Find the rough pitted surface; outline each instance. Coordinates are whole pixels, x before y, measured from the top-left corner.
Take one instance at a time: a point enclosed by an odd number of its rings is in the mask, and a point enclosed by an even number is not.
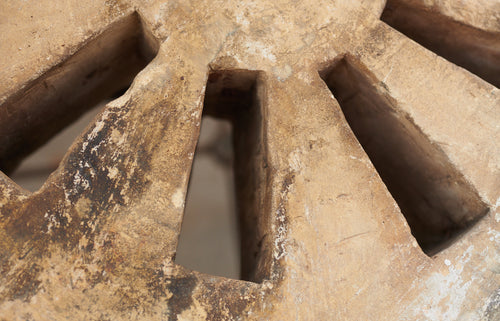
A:
[[[317,1],[134,1],[6,1],[0,3],[0,164],[7,175],[21,158],[48,139],[50,133],[77,116],[103,92],[114,94],[140,69],[128,91],[109,103],[69,149],[62,162],[38,192],[28,193],[0,172],[0,320],[496,320],[499,314],[500,262],[500,89],[418,45],[380,20],[386,1],[321,0]],[[241,140],[252,146],[236,175],[246,183],[239,198],[245,208],[243,222],[256,224],[245,232],[251,236],[248,247],[257,249],[244,282],[190,271],[174,262],[192,160],[196,147],[207,83],[227,73],[221,84],[227,88],[214,94],[228,95],[224,112],[247,117],[230,116],[239,129]],[[458,200],[452,187],[434,194],[456,200],[471,212],[443,214],[444,225],[435,229],[450,241],[424,253],[400,209],[387,180],[377,169],[355,136],[345,103],[372,97],[383,116],[391,113],[418,148],[414,149],[453,174],[428,174],[427,180],[461,185]],[[460,9],[449,1],[406,1],[497,36],[500,31],[498,1],[463,1]],[[336,74],[345,63],[367,84],[364,88],[354,81],[354,96],[344,97]],[[232,103],[241,93],[253,93],[250,105]],[[353,119],[371,114],[360,108]]]

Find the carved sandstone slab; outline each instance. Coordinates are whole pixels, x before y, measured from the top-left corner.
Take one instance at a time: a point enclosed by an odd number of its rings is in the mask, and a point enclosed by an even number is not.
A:
[[[500,155],[498,151],[500,112],[498,77],[500,34],[499,1],[462,1],[459,9],[452,1],[282,1],[22,1],[6,0],[0,4],[0,176],[0,320],[362,320],[498,320],[500,312]],[[242,242],[242,280],[227,279],[191,271],[174,262],[191,166],[203,113],[230,120],[233,124],[237,194]],[[94,104],[107,97],[114,97],[72,145],[58,168],[38,192],[28,193],[7,177],[21,159]],[[445,55],[457,48],[474,48],[474,55]],[[134,80],[126,92],[119,92]]]

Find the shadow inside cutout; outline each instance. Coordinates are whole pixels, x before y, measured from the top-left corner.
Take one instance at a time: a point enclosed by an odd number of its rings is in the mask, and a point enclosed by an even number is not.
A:
[[[262,106],[261,101],[263,93],[259,72],[244,70],[231,70],[229,71],[213,71],[209,76],[205,94],[203,116],[209,116],[228,121],[231,125],[232,133],[232,163],[234,179],[235,215],[239,228],[238,238],[240,243],[240,264],[239,279],[247,281],[259,282],[269,277],[272,251],[272,245],[271,238],[266,236],[269,229],[269,219],[265,214],[270,200],[266,191],[267,181],[266,155],[264,145],[264,138],[262,120]],[[234,275],[228,275],[222,270],[213,272],[208,266],[205,270],[197,264],[191,263],[186,259],[186,251],[198,251],[207,244],[193,244],[191,248],[183,245],[184,233],[190,233],[181,231],[176,262],[189,268],[196,269],[201,272],[234,278]],[[205,213],[209,208],[200,205],[200,210],[195,214],[189,214],[198,216],[200,221],[205,220],[214,213]],[[192,186],[194,179],[190,183],[186,208],[195,207],[188,203],[191,190],[197,188]],[[202,155],[195,156],[195,164],[198,158]],[[209,251],[217,252],[217,248]],[[197,155],[201,151],[197,148]],[[198,242],[212,242],[208,240]],[[213,235],[218,238],[221,236]]]
[[[494,33],[478,29],[453,20],[414,1],[388,0],[382,15],[381,20],[433,52],[475,74],[495,86],[500,88],[500,32]]]
[[[203,115],[200,134],[192,166],[182,222],[182,229],[179,237],[175,259],[177,264],[208,274],[229,278],[238,279],[240,275],[240,266],[239,239],[235,211],[235,194],[233,168],[232,126],[229,121]]]
[[[487,205],[483,203],[474,188],[465,180],[463,176],[450,162],[445,154],[436,144],[432,143],[414,123],[412,119],[398,108],[396,103],[377,83],[366,69],[347,56],[320,74],[339,103],[349,125],[404,215],[414,236],[426,254],[432,255],[450,245],[455,238],[470,227],[488,211]]]
[[[22,159],[47,142],[60,131],[100,102],[118,97],[128,88],[134,78],[154,57],[158,49],[158,45],[142,24],[138,14],[134,13],[112,24],[73,55],[28,85],[21,91],[12,95],[0,107],[0,170],[9,175],[17,168]]]

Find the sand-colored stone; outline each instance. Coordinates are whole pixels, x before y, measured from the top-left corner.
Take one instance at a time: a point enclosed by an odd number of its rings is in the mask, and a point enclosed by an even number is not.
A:
[[[500,316],[500,152],[500,91],[495,86],[427,50],[379,20],[386,1],[134,1],[7,1],[0,3],[0,163],[6,171],[11,170],[23,156],[49,138],[44,136],[76,117],[100,95],[118,90],[134,76],[128,72],[141,70],[126,93],[111,101],[74,143],[59,166],[39,191],[29,194],[0,172],[0,320],[493,320]],[[243,143],[236,146],[237,179],[244,232],[243,274],[246,281],[206,275],[175,265],[175,255],[193,154],[195,150],[204,102],[208,112],[232,118]],[[394,115],[415,141],[415,156],[420,153],[451,174],[442,181],[450,187],[436,194],[448,203],[445,193],[459,195],[464,209],[444,218],[469,228],[427,256],[412,235],[404,216],[347,122],[338,101],[349,101],[331,93],[344,83],[336,75],[344,64],[348,73],[360,74],[360,91],[387,115]],[[466,1],[461,11],[449,1],[407,1],[420,4],[495,36],[500,32],[498,1]],[[235,100],[248,93],[248,111],[231,110]],[[430,170],[429,179],[437,182],[440,170]],[[224,96],[227,89],[238,94]]]

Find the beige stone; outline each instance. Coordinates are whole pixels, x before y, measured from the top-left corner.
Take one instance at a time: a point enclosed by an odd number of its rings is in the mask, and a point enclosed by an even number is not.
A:
[[[498,320],[500,313],[500,155],[499,151],[500,93],[493,78],[478,73],[483,79],[433,53],[380,20],[402,27],[393,16],[418,10],[416,21],[457,21],[475,30],[463,38],[474,44],[481,71],[493,67],[500,51],[499,1],[462,1],[459,7],[452,1],[389,1],[390,11],[384,1],[134,1],[4,1],[0,5],[0,168],[8,175],[24,157],[99,100],[116,95],[71,146],[58,168],[38,191],[30,194],[0,172],[0,320],[427,320]],[[242,235],[242,280],[227,279],[188,270],[174,262],[191,166],[203,111],[232,121],[235,135],[235,171]],[[116,94],[133,80],[127,92]],[[404,32],[420,33],[407,25]]]

